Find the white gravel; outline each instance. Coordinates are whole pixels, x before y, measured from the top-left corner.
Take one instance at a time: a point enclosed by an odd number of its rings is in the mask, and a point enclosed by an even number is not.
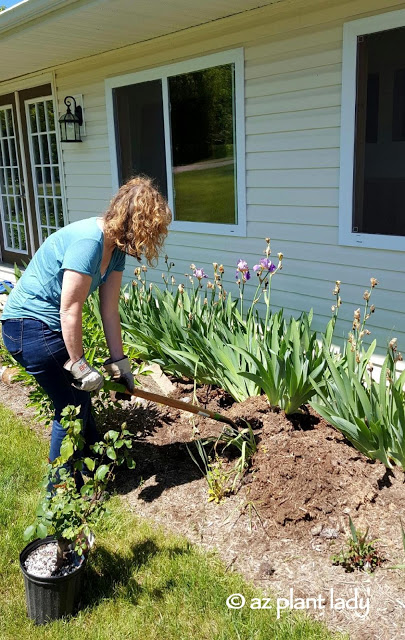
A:
[[[74,558],[72,558],[72,562],[57,572],[55,572],[57,560],[57,542],[49,542],[37,548],[31,552],[25,561],[24,566],[29,574],[38,577],[66,576],[76,570],[80,564],[80,561],[76,555],[76,562]]]

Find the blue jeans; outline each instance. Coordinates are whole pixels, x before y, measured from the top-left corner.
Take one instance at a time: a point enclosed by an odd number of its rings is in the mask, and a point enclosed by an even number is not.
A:
[[[81,391],[72,386],[73,376],[62,367],[69,357],[61,332],[52,331],[47,325],[37,319],[9,319],[2,321],[2,333],[4,345],[17,362],[23,366],[29,374],[33,375],[37,381],[53,402],[55,412],[52,429],[49,458],[50,462],[59,456],[61,444],[66,433],[60,422],[62,410],[69,405],[80,406],[79,418],[83,420],[83,434],[86,444],[83,454],[87,455],[91,452],[88,447],[100,439],[91,410],[91,400],[89,392]],[[78,484],[82,485],[82,478],[78,479]]]

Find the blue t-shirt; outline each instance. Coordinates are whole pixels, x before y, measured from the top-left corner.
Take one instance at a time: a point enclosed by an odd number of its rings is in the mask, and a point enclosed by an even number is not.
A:
[[[22,318],[33,318],[41,320],[51,329],[55,331],[61,331],[60,308],[63,274],[66,269],[89,275],[92,279],[89,294],[106,281],[111,271],[123,271],[125,267],[125,253],[115,247],[106,272],[102,276],[100,269],[103,251],[104,237],[102,230],[98,226],[96,217],[86,219],[72,223],[49,236],[34,255],[25,271],[8,297],[1,319]]]

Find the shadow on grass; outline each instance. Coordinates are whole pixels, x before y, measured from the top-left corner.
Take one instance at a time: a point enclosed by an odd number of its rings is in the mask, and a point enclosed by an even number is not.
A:
[[[159,547],[151,538],[131,547],[126,554],[112,552],[101,546],[97,548],[91,556],[86,571],[81,608],[91,608],[96,607],[104,600],[123,596],[135,604],[143,593],[147,592],[152,599],[159,600],[164,598],[166,592],[176,587],[176,581],[169,578],[166,583],[158,588],[148,589],[137,582],[136,575],[141,568],[146,565],[156,556],[160,555],[173,556],[189,554],[190,550],[186,547],[173,546],[167,547]]]

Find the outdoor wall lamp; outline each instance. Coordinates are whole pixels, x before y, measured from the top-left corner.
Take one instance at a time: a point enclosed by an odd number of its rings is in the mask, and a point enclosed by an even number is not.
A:
[[[59,120],[61,132],[61,142],[82,142],[80,128],[83,123],[82,107],[76,104],[76,99],[72,96],[67,96],[64,100],[67,110],[66,112]],[[73,114],[71,110],[71,100],[74,103]]]

